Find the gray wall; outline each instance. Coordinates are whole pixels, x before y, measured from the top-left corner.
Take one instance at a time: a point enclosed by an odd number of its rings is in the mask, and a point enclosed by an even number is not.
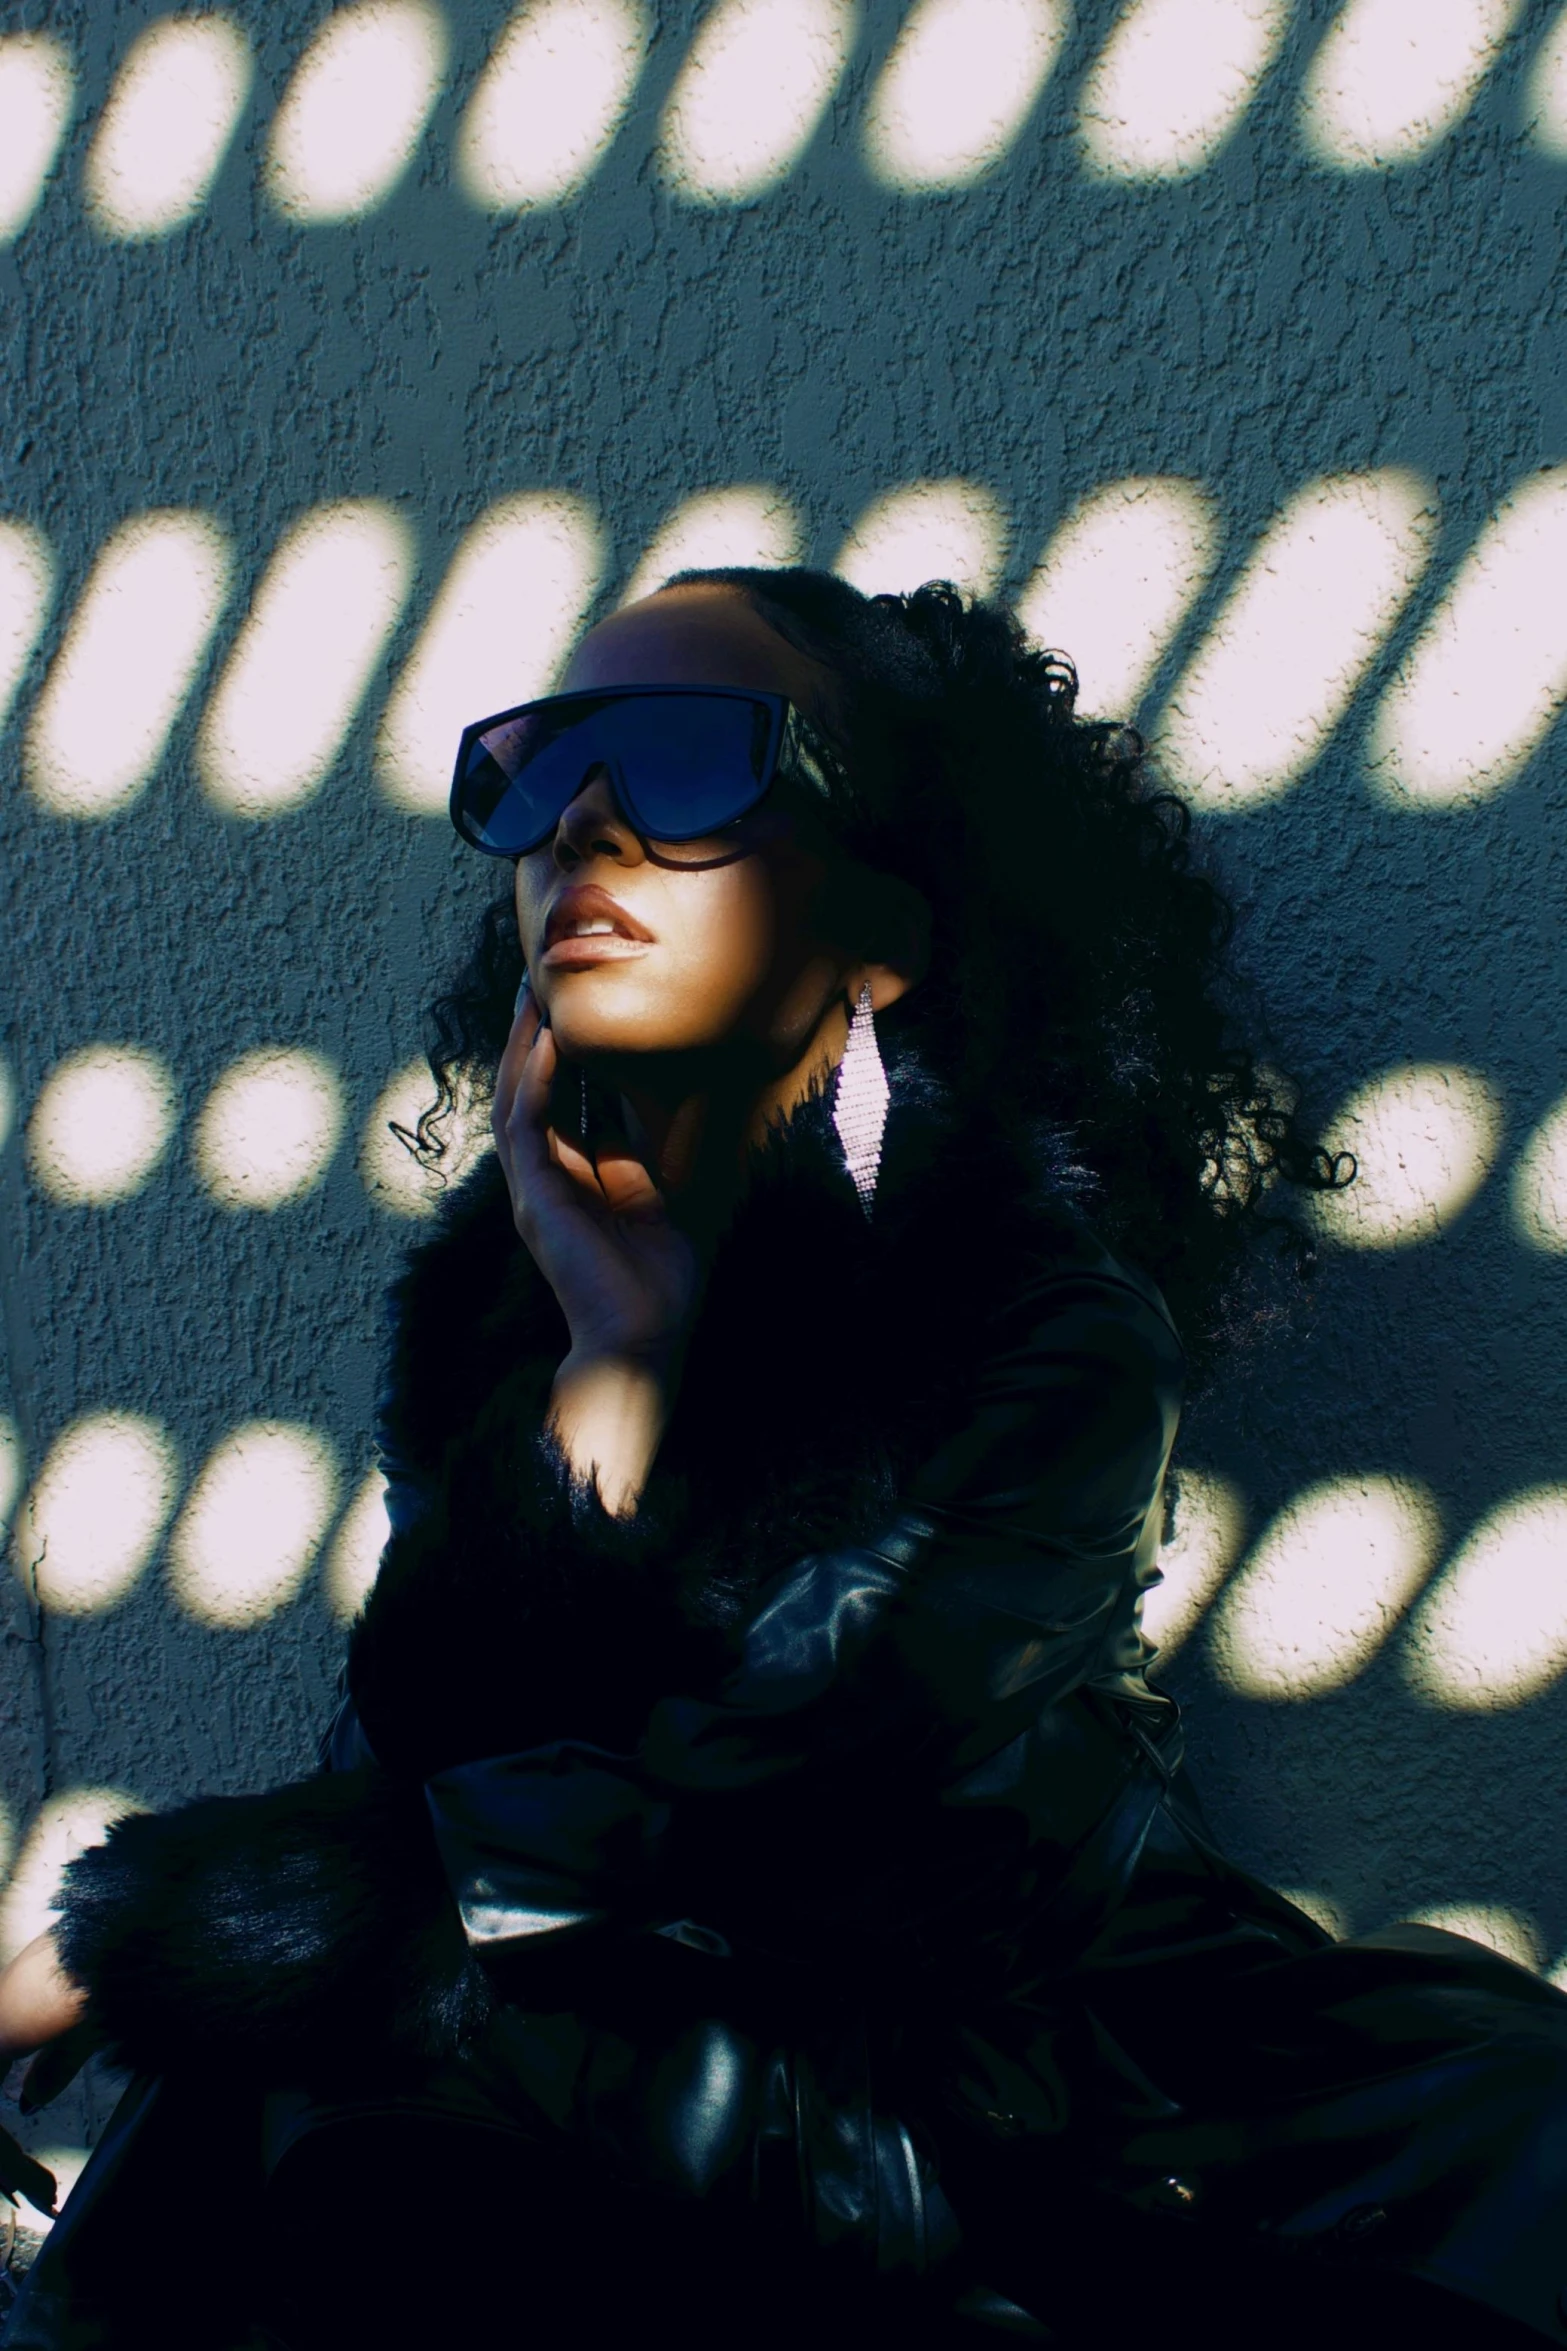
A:
[[[1431,555],[1370,649],[1344,716],[1286,789],[1206,792],[1201,824],[1246,910],[1241,942],[1282,1060],[1326,1114],[1391,1068],[1430,1064],[1482,1073],[1500,1109],[1489,1174],[1468,1202],[1381,1247],[1326,1246],[1315,1315],[1193,1418],[1183,1456],[1237,1490],[1252,1537],[1323,1480],[1420,1481],[1436,1575],[1489,1513],[1566,1475],[1563,1260],[1520,1234],[1509,1171],[1567,1082],[1561,916],[1567,885],[1567,799],[1559,734],[1454,806],[1393,797],[1367,776],[1367,726],[1493,513],[1538,468],[1567,460],[1566,163],[1529,124],[1531,78],[1557,12],[1530,0],[1454,128],[1390,168],[1338,168],[1307,151],[1301,97],[1336,6],[1302,0],[1232,133],[1207,163],[1169,181],[1095,175],[1079,149],[1079,100],[1119,11],[1084,0],[1035,109],[989,175],[949,192],[903,193],[867,169],[860,126],[906,11],[871,0],[830,107],[781,185],[747,202],[697,204],[669,191],[653,152],[700,10],[665,0],[629,113],[578,196],[488,217],[454,169],[462,113],[509,13],[501,0],[448,9],[451,58],[414,162],[383,202],[337,226],[284,218],[263,183],[270,121],[320,18],[314,5],[234,0],[256,67],[240,127],[196,216],[167,235],[127,239],[93,225],[83,174],[114,78],[152,7],[7,6],[6,30],[50,29],[75,62],[75,110],[36,210],[0,255],[0,518],[33,524],[53,551],[56,587],[4,734],[5,1050],[16,1106],[2,1165],[6,1395],[28,1482],[84,1414],[146,1415],[178,1451],[172,1513],[230,1430],[262,1420],[315,1432],[331,1446],[345,1505],[368,1466],[380,1294],[410,1227],[366,1196],[355,1144],[381,1085],[419,1050],[422,1001],[496,880],[432,817],[395,807],[375,775],[374,733],[464,532],[497,498],[553,490],[587,501],[607,547],[597,609],[611,606],[668,513],[695,491],[764,483],[795,504],[811,558],[831,562],[871,501],[912,481],[962,477],[1000,501],[1003,592],[1021,595],[1062,516],[1101,484],[1150,475],[1204,485],[1218,516],[1217,560],[1160,660],[1141,718],[1153,727],[1272,519],[1311,481],[1403,467],[1427,484]],[[1366,1927],[1424,1905],[1501,1908],[1550,1963],[1567,1949],[1560,1752],[1567,1693],[1547,1671],[1527,1698],[1444,1706],[1410,1685],[1404,1589],[1336,1686],[1249,1695],[1200,1626],[1170,1664],[1212,1814],[1238,1857]],[[19,1847],[46,1801],[107,1787],[149,1802],[260,1785],[306,1768],[343,1643],[314,1567],[289,1604],[237,1628],[194,1614],[160,1546],[112,1606],[41,1608],[23,1544],[0,1606],[0,1789]],[[226,814],[200,780],[199,723],[272,551],[304,510],[344,498],[384,500],[408,525],[416,569],[322,788],[268,820]],[[234,544],[234,583],[147,787],[97,820],[59,813],[26,760],[32,714],[101,548],[120,523],[154,507],[210,513]],[[226,1207],[200,1181],[187,1146],[213,1081],[252,1047],[308,1047],[342,1075],[345,1139],[320,1183],[276,1211]],[[28,1122],[55,1065],[95,1039],[151,1049],[175,1076],[180,1122],[156,1172],[118,1205],[52,1199]],[[90,2096],[32,2133],[54,2145],[92,2130]],[[1567,621],[1558,562],[1539,571],[1530,605]],[[1564,1562],[1545,1540],[1531,1571],[1546,1618]]]

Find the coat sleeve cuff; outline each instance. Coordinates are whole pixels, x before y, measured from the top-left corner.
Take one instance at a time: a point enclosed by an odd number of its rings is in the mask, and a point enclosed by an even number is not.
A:
[[[353,2069],[358,2059],[427,2061],[456,2052],[484,2025],[492,2001],[487,1980],[472,1956],[440,1862],[420,1790],[363,1767],[249,1797],[206,1799],[168,1814],[131,1816],[71,1864],[65,1876],[57,1935],[64,1970],[84,1988],[113,2058],[136,2071],[162,2072],[216,2060],[280,2078]]]

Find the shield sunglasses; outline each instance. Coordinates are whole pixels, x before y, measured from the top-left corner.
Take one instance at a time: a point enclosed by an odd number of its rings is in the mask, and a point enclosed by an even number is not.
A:
[[[591,690],[545,697],[473,723],[462,732],[449,809],[461,838],[484,853],[515,858],[542,845],[594,770],[605,769],[624,813],[641,837],[662,847],[711,839],[754,808],[770,789],[787,751],[801,755],[787,761],[815,782],[817,763],[801,741],[802,721],[785,696],[759,690],[664,685]]]

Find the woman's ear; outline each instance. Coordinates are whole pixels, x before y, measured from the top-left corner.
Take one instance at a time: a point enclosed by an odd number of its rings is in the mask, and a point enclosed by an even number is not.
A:
[[[930,903],[921,891],[900,877],[877,875],[869,928],[872,949],[849,975],[847,992],[853,1004],[862,986],[870,987],[873,1012],[888,1009],[923,979],[929,966],[932,922]]]

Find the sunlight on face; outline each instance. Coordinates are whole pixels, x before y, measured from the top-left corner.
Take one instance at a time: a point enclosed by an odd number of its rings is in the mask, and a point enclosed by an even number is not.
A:
[[[564,494],[530,493],[496,503],[470,528],[454,556],[421,636],[389,700],[379,739],[377,773],[388,800],[411,813],[445,815],[460,732],[469,722],[550,692],[602,574],[602,549],[596,520],[585,503]]]
[[[88,1786],[69,1789],[48,1799],[41,1807],[24,1838],[9,1885],[0,1901],[0,1964],[8,1963],[21,1949],[55,1922],[59,1884],[67,1864],[86,1848],[100,1844],[113,1821],[146,1808],[136,1797],[113,1787]]]
[[[113,533],[102,549],[52,665],[28,732],[25,759],[29,787],[43,807],[61,817],[95,820],[117,813],[139,798],[159,766],[172,725],[186,698],[228,593],[231,554],[225,533],[201,513],[173,511],[138,515]]]
[[[1206,583],[1217,551],[1218,529],[1214,505],[1201,486],[1182,480],[1139,477],[1109,484],[1084,498],[1058,529],[1018,606],[1018,616],[1037,646],[1061,648],[1071,657],[1079,676],[1078,712],[1088,718],[1132,719],[1191,604]]]
[[[4,723],[45,618],[52,592],[53,566],[46,541],[38,531],[20,522],[0,522],[0,727]]]
[[[113,1607],[127,1595],[144,1571],[173,1507],[178,1471],[173,1443],[157,1423],[135,1414],[111,1412],[88,1415],[68,1427],[51,1447],[19,1517],[15,1545],[16,1565],[44,1606],[66,1615],[88,1615]]]
[[[1023,128],[1056,61],[1070,23],[1066,0],[917,0],[870,99],[864,137],[867,160],[876,179],[908,194],[967,186],[1000,164]]]
[[[586,780],[551,841],[517,861],[516,890],[520,939],[534,985],[567,1060],[730,1050],[779,1075],[795,1065],[838,989],[834,954],[814,933],[814,908],[825,869],[767,802],[732,836],[719,836],[706,864],[670,864],[638,837],[601,770]],[[600,622],[577,647],[562,684],[567,691],[618,683],[749,686],[786,694],[809,711],[822,682],[816,667],[779,637],[737,592],[712,587],[669,590]],[[623,919],[627,942],[587,968],[567,968],[573,949],[550,944],[549,914],[567,887],[602,887]]]
[[[801,560],[801,520],[785,495],[764,484],[697,493],[683,501],[665,521],[641,559],[620,601],[633,604],[658,589],[669,575],[684,569],[788,566]]]
[[[1220,811],[1252,806],[1283,791],[1312,764],[1330,737],[1425,565],[1434,529],[1434,494],[1420,478],[1398,468],[1370,475],[1335,477],[1309,485],[1294,497],[1258,545],[1207,638],[1176,687],[1160,733],[1160,749],[1173,778],[1197,805]]]
[[[175,1122],[176,1095],[172,1074],[158,1056],[138,1047],[91,1044],[63,1058],[49,1075],[33,1109],[26,1141],[33,1178],[50,1198],[67,1207],[110,1205],[130,1198],[142,1190],[163,1159]]]
[[[1479,1191],[1495,1162],[1502,1129],[1501,1106],[1481,1074],[1449,1065],[1409,1065],[1391,1071],[1361,1087],[1326,1125],[1330,1149],[1355,1153],[1358,1179],[1345,1191],[1313,1196],[1310,1212],[1325,1236],[1344,1247],[1382,1249],[1410,1246],[1439,1238]]]
[[[159,20],[138,37],[122,66],[87,159],[85,184],[89,213],[101,233],[117,239],[141,239],[169,233],[200,210],[227,151],[249,91],[252,61],[243,33],[224,16]]]
[[[1411,164],[1434,148],[1466,113],[1519,12],[1521,0],[1351,0],[1332,25],[1311,64],[1302,94],[1301,123],[1306,147],[1318,160],[1342,169],[1369,169]]]
[[[1563,624],[1561,584],[1567,562],[1567,466],[1545,469],[1508,499],[1481,535],[1380,705],[1367,743],[1370,780],[1396,806],[1461,807],[1488,798],[1514,778],[1540,746],[1567,699],[1567,625]]]
[[[674,192],[688,201],[714,206],[750,200],[782,184],[807,146],[841,79],[855,36],[857,16],[851,0],[720,0],[700,25],[665,108],[659,157],[663,176]]]
[[[335,1070],[319,1056],[305,1051],[262,1048],[241,1057],[216,1082],[198,1118],[192,1153],[202,1186],[222,1205],[234,1209],[273,1209],[301,1198],[321,1182],[334,1155],[342,1125],[342,1090]]]
[[[390,1530],[385,1501],[385,1480],[379,1470],[372,1470],[364,1480],[346,1512],[332,1543],[323,1580],[324,1595],[335,1622],[347,1626],[358,1616],[372,1586]]]
[[[1081,105],[1080,140],[1087,169],[1098,177],[1136,182],[1179,179],[1204,169],[1239,123],[1275,53],[1288,21],[1288,0],[1131,0],[1088,80]]]
[[[448,1189],[463,1179],[480,1156],[494,1147],[487,1104],[469,1105],[465,1112],[459,1109],[446,1129],[448,1148],[439,1172],[428,1171],[390,1129],[394,1123],[408,1133],[415,1133],[421,1113],[434,1104],[435,1086],[427,1063],[421,1058],[400,1069],[379,1095],[364,1126],[359,1153],[360,1175],[369,1197],[377,1207],[397,1217],[429,1218]]]
[[[333,223],[361,217],[387,199],[409,165],[438,91],[445,65],[446,39],[443,18],[423,0],[361,0],[330,15],[300,63],[277,111],[271,136],[266,184],[276,207],[300,223]]]
[[[457,150],[458,177],[476,204],[494,213],[565,202],[585,185],[615,137],[640,75],[650,29],[641,0],[535,0],[513,18],[491,57],[463,119]]]
[[[311,510],[288,532],[273,556],[202,723],[197,757],[204,788],[215,805],[235,816],[260,820],[287,812],[314,795],[334,763],[408,592],[412,571],[411,536],[401,517],[379,501],[348,501]]]
[[[865,594],[907,592],[932,579],[947,579],[979,596],[993,594],[1006,555],[1007,525],[1000,503],[984,485],[966,478],[914,483],[877,499],[851,528],[832,568]]]
[[[1340,1479],[1306,1490],[1274,1519],[1220,1599],[1211,1617],[1211,1653],[1218,1678],[1226,1687],[1250,1698],[1297,1702],[1343,1687],[1359,1675],[1388,1638],[1431,1569],[1440,1541],[1440,1522],[1432,1496],[1412,1480]]]
[[[1156,1646],[1161,1663],[1167,1663],[1199,1623],[1240,1556],[1245,1540],[1246,1514],[1244,1498],[1234,1482],[1212,1473],[1183,1468],[1175,1478],[1173,1527],[1169,1541],[1161,1549],[1158,1562],[1164,1581],[1150,1590],[1142,1601],[1141,1620],[1144,1635]]]
[[[317,1553],[337,1503],[337,1469],[330,1445],[310,1428],[260,1420],[234,1431],[208,1458],[175,1527],[170,1550],[171,1585],[178,1602],[199,1622],[226,1629],[250,1629],[267,1620],[294,1597]]]
[[[0,246],[13,241],[31,218],[56,155],[72,103],[73,73],[68,51],[53,35],[26,31],[0,40]]]
[[[1422,1602],[1412,1624],[1403,1660],[1411,1687],[1433,1704],[1458,1711],[1486,1711],[1523,1705],[1555,1684],[1567,1669],[1567,1487],[1545,1486],[1519,1496],[1492,1513],[1469,1537]]]

